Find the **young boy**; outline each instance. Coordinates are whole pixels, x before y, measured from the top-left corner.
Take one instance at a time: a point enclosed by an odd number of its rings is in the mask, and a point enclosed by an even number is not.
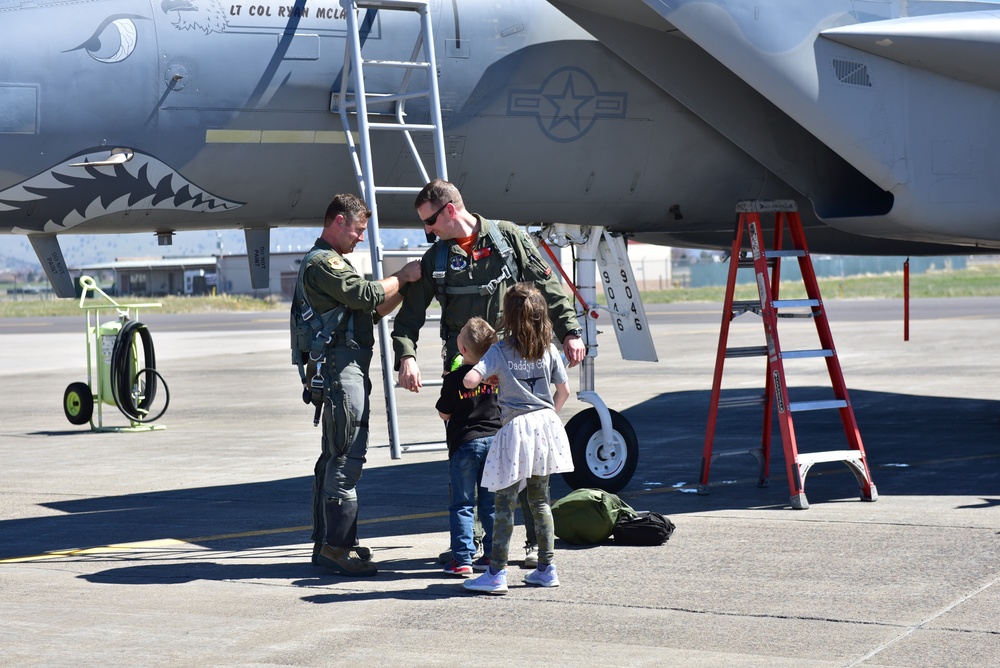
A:
[[[484,531],[484,555],[490,554],[494,519],[494,493],[479,486],[487,454],[494,435],[501,425],[495,387],[485,382],[470,390],[464,387],[463,380],[465,376],[497,339],[495,331],[484,319],[476,317],[469,320],[458,335],[457,346],[463,357],[463,364],[444,378],[440,397],[436,405],[440,417],[447,422],[446,430],[449,453],[449,469],[451,492],[451,503],[449,507],[452,560],[444,567],[444,572],[465,577],[470,577],[474,570],[485,571],[491,562],[485,555],[473,563],[475,548],[473,537],[474,510],[478,507],[478,515]]]

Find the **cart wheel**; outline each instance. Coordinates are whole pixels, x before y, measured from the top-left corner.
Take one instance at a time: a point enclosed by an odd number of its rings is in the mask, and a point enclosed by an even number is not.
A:
[[[69,422],[75,425],[82,425],[90,422],[93,412],[93,396],[88,383],[76,382],[69,385],[65,390],[63,405],[65,414]]]

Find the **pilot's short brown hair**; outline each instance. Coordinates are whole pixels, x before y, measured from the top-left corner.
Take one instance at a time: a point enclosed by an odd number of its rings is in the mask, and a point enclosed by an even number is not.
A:
[[[450,182],[440,179],[435,179],[424,186],[416,197],[414,204],[415,209],[428,202],[435,207],[441,207],[449,201],[459,208],[463,208],[463,202],[461,194],[457,187]]]
[[[367,220],[372,217],[372,212],[367,206],[363,200],[353,194],[347,193],[341,193],[336,195],[330,203],[327,209],[324,220],[324,227],[330,226],[338,215],[342,215],[351,222],[357,222],[362,219]]]

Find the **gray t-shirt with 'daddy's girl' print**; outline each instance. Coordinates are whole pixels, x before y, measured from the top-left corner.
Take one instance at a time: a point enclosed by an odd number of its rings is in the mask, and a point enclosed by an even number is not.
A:
[[[499,380],[499,404],[502,423],[506,424],[516,416],[546,408],[554,409],[551,387],[553,383],[558,384],[566,383],[568,379],[564,364],[555,346],[551,344],[540,360],[525,360],[509,342],[502,341],[493,345],[473,368],[487,378],[496,374]]]

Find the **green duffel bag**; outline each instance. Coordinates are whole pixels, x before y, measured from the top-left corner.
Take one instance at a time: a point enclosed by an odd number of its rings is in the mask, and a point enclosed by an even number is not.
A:
[[[598,544],[609,538],[612,534],[619,515],[634,517],[638,514],[627,504],[615,494],[600,489],[582,488],[573,491],[551,505],[555,535],[565,541],[575,544]]]

